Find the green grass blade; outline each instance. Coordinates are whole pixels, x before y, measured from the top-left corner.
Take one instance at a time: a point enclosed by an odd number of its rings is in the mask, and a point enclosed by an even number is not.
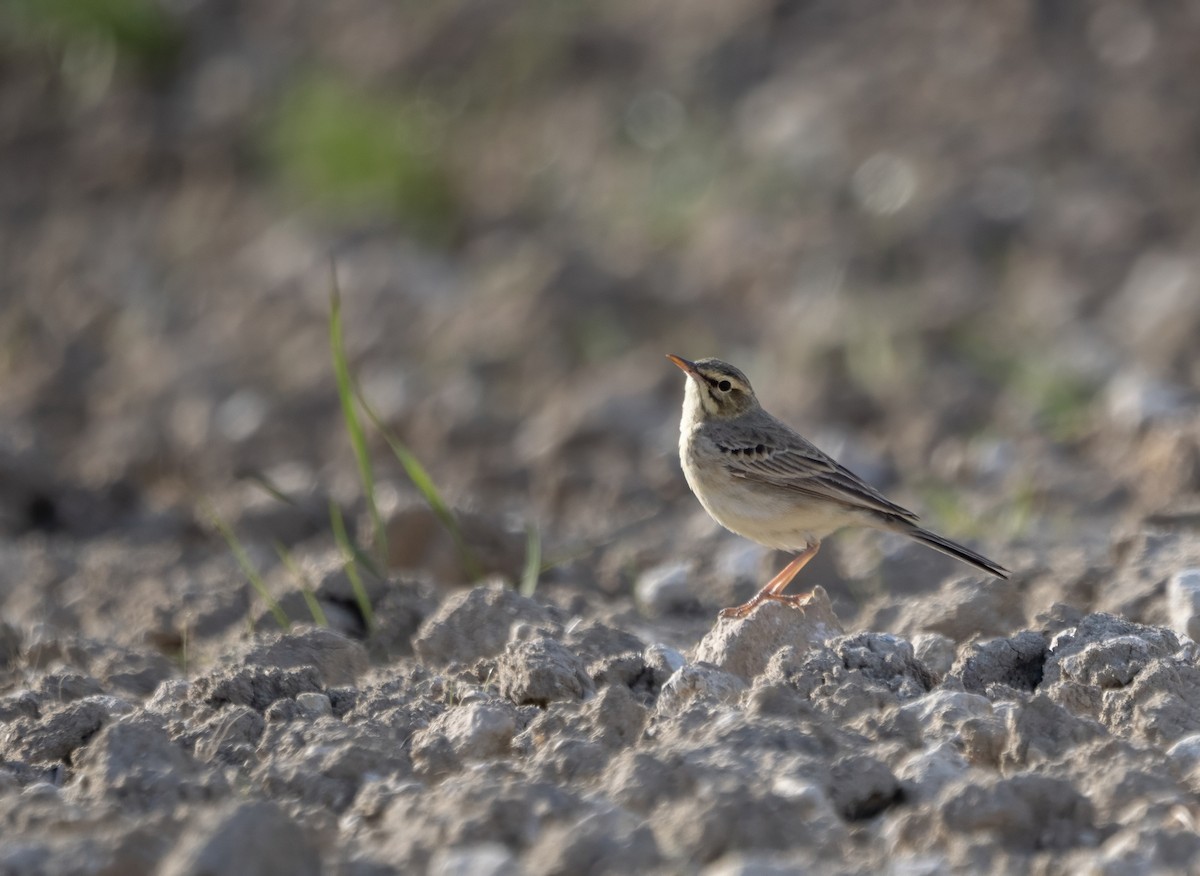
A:
[[[337,389],[344,421],[356,461],[373,528],[373,541],[379,560],[385,563],[388,555],[386,533],[376,499],[375,481],[364,430],[358,414],[354,385],[345,354],[343,325],[341,313],[341,299],[335,266],[331,266],[330,311],[329,323],[331,352]]]
[[[525,561],[519,591],[523,596],[530,597],[536,592],[541,570],[542,557],[540,532],[536,524],[530,522],[527,526],[527,540]]]
[[[276,551],[286,569],[297,580],[310,613],[315,623],[320,626],[325,627],[329,626],[327,618],[319,602],[316,598],[307,575],[299,567],[290,551],[277,540],[274,545]]]
[[[482,566],[466,541],[458,521],[453,512],[442,497],[429,473],[418,459],[382,421],[360,392],[358,399],[359,403],[369,419],[384,438],[395,457],[401,465],[410,481],[416,488],[455,541],[460,560],[470,579],[477,580],[483,577]]]
[[[248,480],[267,494],[284,504],[294,507],[299,507],[299,503],[285,493],[266,475],[260,472],[254,471],[242,475],[242,479]]]
[[[254,566],[244,548],[231,528],[208,502],[204,503],[206,513],[225,540],[243,573],[253,588],[268,607],[279,627],[285,631],[289,628],[290,622],[286,613],[270,593],[258,571]]]
[[[359,573],[354,547],[347,533],[341,512],[336,503],[330,502],[330,515],[334,536],[343,556],[343,567],[350,581],[355,598],[369,633],[375,625],[373,610],[365,586]]]

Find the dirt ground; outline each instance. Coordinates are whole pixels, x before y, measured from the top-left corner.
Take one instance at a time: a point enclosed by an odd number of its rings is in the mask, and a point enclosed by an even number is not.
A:
[[[0,874],[519,874],[1186,873],[1200,869],[1200,104],[1193,94],[1200,16],[1190,4],[751,2],[737,3],[217,0],[16,0],[0,13]],[[794,587],[820,587],[806,612],[768,603],[745,620],[717,620],[787,560],[715,526],[686,488],[676,452],[683,377],[664,354],[722,357],[747,371],[767,407],[933,527],[1013,569],[1011,581],[996,581],[899,537],[851,531],[830,539]],[[369,422],[368,448],[387,545],[381,552],[339,398],[330,349],[330,264],[336,265],[349,367],[388,430],[422,462],[459,521],[455,539]],[[329,508],[340,510],[361,550],[357,593]],[[252,585],[212,518],[225,521],[278,611]]]

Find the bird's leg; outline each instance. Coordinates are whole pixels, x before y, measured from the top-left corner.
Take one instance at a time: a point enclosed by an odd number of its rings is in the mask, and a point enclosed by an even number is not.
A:
[[[783,591],[799,572],[816,554],[821,542],[813,542],[794,558],[753,597],[742,605],[720,610],[719,616],[725,618],[743,618],[764,601],[773,600],[784,602],[799,607],[807,603],[812,593],[793,595],[783,595]]]

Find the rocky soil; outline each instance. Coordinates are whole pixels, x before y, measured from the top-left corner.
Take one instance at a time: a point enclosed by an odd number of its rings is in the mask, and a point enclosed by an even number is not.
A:
[[[1200,140],[1200,107],[1190,90],[1200,19],[1183,4],[833,3],[601,4],[266,0],[261,2],[17,2],[0,11],[0,874],[431,874],[1188,873],[1200,870]],[[938,529],[1015,570],[1003,583],[894,536],[849,532],[830,540],[793,586],[817,588],[806,610],[768,603],[743,620],[717,619],[787,561],[715,527],[685,488],[674,448],[683,381],[663,353],[721,356],[746,370],[767,406]],[[329,350],[330,259],[340,282],[349,365],[380,420],[424,465],[455,512],[453,536],[373,428],[367,433],[385,539],[377,538],[340,405]],[[334,535],[330,506],[344,517],[364,559],[349,567]],[[271,600],[254,588],[213,519],[226,523]]]

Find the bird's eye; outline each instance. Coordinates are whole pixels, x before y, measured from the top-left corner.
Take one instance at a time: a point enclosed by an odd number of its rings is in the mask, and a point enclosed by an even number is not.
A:
[[[723,392],[729,392],[732,387],[731,381],[722,379],[717,385],[718,389]]]

